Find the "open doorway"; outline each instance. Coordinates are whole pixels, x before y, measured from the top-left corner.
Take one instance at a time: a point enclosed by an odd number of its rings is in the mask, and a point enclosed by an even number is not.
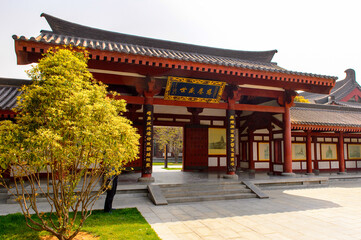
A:
[[[159,168],[163,170],[174,171],[179,171],[183,169],[183,127],[158,126],[154,126],[154,136],[153,169]]]

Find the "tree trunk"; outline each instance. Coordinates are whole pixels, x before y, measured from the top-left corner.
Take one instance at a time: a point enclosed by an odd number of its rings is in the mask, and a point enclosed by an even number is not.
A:
[[[64,236],[62,235],[57,235],[56,237],[60,240],[65,240]]]
[[[175,162],[176,163],[178,163],[178,157],[179,153],[177,152],[172,153],[174,154]]]
[[[165,148],[165,155],[164,164],[164,168],[168,168],[168,145],[166,145]]]

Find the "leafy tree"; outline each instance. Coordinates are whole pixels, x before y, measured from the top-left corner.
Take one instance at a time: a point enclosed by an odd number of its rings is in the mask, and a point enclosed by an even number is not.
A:
[[[167,144],[171,153],[172,152],[175,157],[175,161],[177,164],[179,155],[182,151],[183,146],[182,129],[183,128],[178,127],[156,127],[155,130],[155,140],[157,144],[161,147],[159,148],[164,149]]]
[[[130,121],[119,115],[125,111],[125,101],[108,97],[105,85],[94,80],[87,69],[87,53],[80,50],[57,48],[49,50],[36,66],[31,69],[28,73],[32,80],[32,84],[21,88],[22,93],[18,100],[16,123],[4,120],[0,125],[0,168],[2,173],[11,167],[15,175],[12,186],[1,181],[16,197],[16,201],[20,204],[28,226],[36,230],[45,230],[62,240],[71,240],[78,234],[99,195],[105,191],[107,186],[100,179],[121,173],[122,166],[136,157],[138,153],[139,136],[131,125]],[[38,210],[38,200],[39,196],[47,199],[51,209],[50,213],[44,214]],[[30,216],[30,212],[35,212],[36,218]],[[70,211],[75,213],[69,216]],[[41,173],[46,176],[41,178]]]
[[[294,102],[309,103],[311,102],[307,99],[306,99],[302,96],[297,96],[294,98]]]

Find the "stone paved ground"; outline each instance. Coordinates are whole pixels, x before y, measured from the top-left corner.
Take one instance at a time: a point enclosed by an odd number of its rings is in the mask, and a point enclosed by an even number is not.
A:
[[[264,200],[254,199],[223,201],[214,201],[198,203],[180,204],[174,204],[166,206],[139,206],[138,208],[162,239],[166,240],[171,239],[280,239],[323,239],[351,240],[361,239],[361,182],[338,182],[327,188],[320,188],[289,190],[275,190],[265,191],[271,198]]]
[[[314,188],[291,190],[272,190],[264,191],[271,197],[267,199],[252,199],[221,201],[215,201],[181,204],[173,204],[166,206],[155,206],[147,200],[140,200],[136,202],[124,202],[121,198],[117,198],[114,203],[114,208],[137,207],[142,214],[163,240],[182,239],[279,239],[310,239],[315,240],[322,239],[351,240],[361,239],[361,181],[333,182],[329,188]],[[16,204],[0,205],[0,215],[20,211]],[[95,208],[101,209],[104,202],[104,197],[97,202]],[[46,211],[45,204],[43,207]]]

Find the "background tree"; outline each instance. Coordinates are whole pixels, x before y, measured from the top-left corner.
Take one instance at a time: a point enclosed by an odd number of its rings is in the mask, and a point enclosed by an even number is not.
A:
[[[87,53],[77,50],[56,48],[49,51],[28,73],[32,80],[32,84],[21,88],[22,93],[18,100],[16,123],[5,121],[1,122],[0,129],[0,164],[2,171],[11,167],[15,170],[14,181],[12,188],[1,181],[15,196],[24,214],[28,226],[36,230],[46,230],[59,239],[73,239],[77,234],[91,212],[92,207],[100,194],[104,192],[107,187],[98,183],[102,176],[109,177],[120,173],[124,164],[134,159],[138,153],[139,136],[131,125],[130,121],[120,115],[125,109],[125,101],[107,97],[106,86],[95,81],[87,69]],[[37,199],[40,195],[49,201],[51,212],[46,214],[39,212]],[[40,172],[45,172],[45,178],[40,178]],[[36,217],[30,215],[31,211],[35,212]]]
[[[182,128],[178,127],[165,127],[161,126],[163,127],[156,127],[155,130],[155,139],[156,143],[160,146],[160,149],[164,149],[167,144],[170,151],[174,155],[176,164],[178,161],[178,157],[181,152],[182,152],[183,146],[183,137]]]
[[[302,96],[297,96],[294,98],[294,102],[309,103],[310,103],[310,101]]]

